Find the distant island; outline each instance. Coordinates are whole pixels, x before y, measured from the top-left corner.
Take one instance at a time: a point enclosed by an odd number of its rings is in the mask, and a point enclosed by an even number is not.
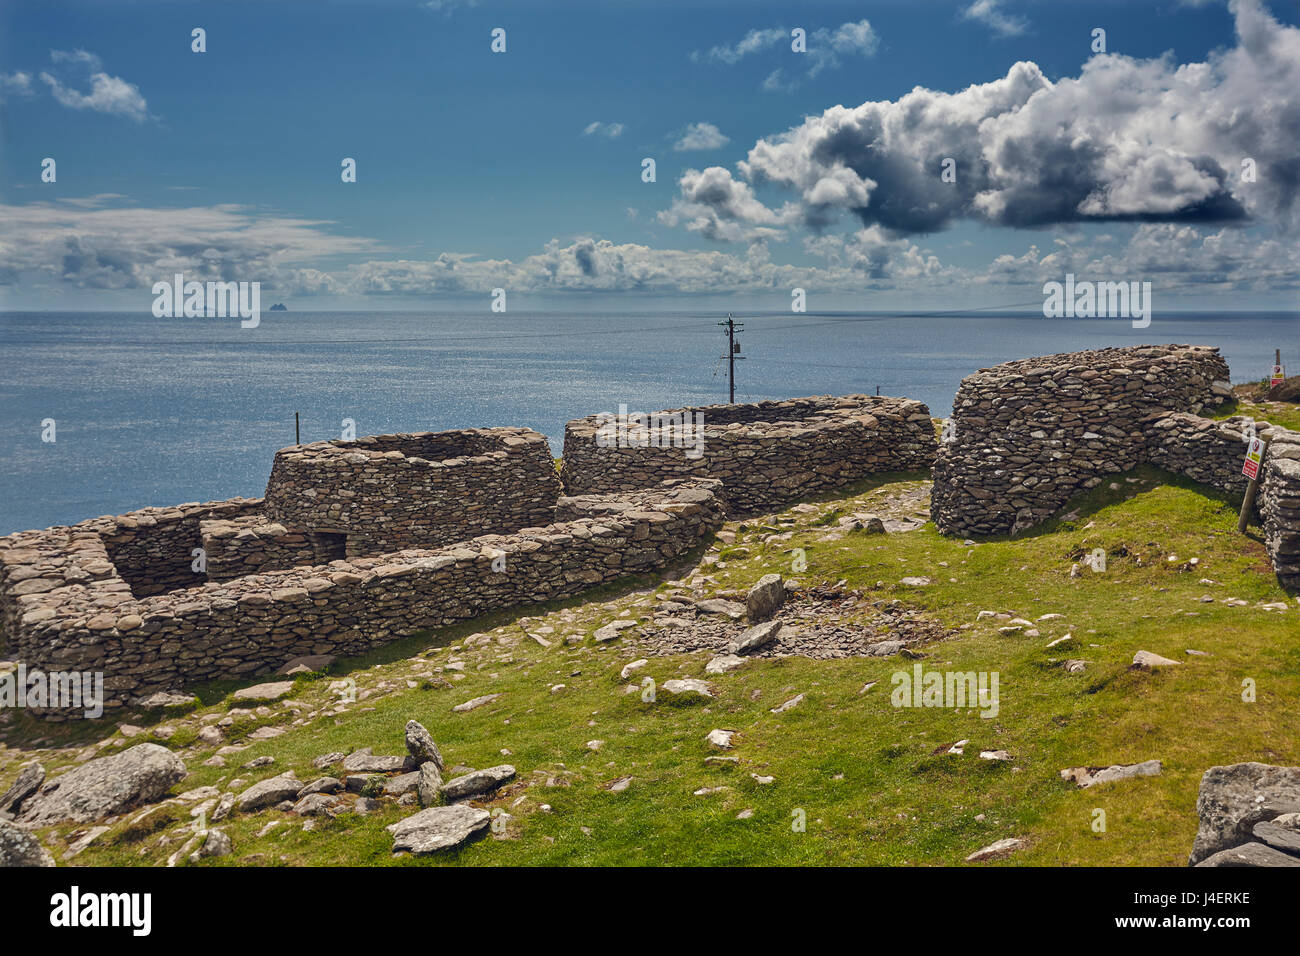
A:
[[[270,307],[269,311],[288,311],[286,306],[282,303],[276,303]]]

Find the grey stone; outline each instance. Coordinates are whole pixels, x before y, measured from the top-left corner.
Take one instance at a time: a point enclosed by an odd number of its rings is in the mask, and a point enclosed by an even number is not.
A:
[[[187,772],[183,761],[167,748],[146,742],[117,754],[92,760],[52,780],[47,780],[37,793],[24,801],[19,817],[25,824],[44,825],[60,822],[90,822],[163,799],[169,789],[184,778]]]
[[[389,778],[383,784],[383,796],[395,797],[410,793],[416,793],[420,777],[419,771],[413,771]]]
[[[782,626],[779,621],[768,621],[746,629],[733,643],[730,649],[735,655],[744,655],[760,649],[775,640]]]
[[[325,793],[316,792],[302,797],[293,807],[292,812],[301,816],[316,816],[326,814],[339,805],[339,798]]]
[[[785,601],[785,587],[780,574],[765,574],[748,591],[746,597],[746,609],[751,622],[765,621],[772,617]]]
[[[237,690],[232,694],[233,700],[239,702],[264,702],[275,701],[288,695],[292,690],[294,685],[293,681],[281,681],[264,683]]]
[[[162,691],[136,700],[134,705],[147,709],[180,709],[196,705],[199,701],[195,696],[178,693]]]
[[[440,751],[430,732],[421,724],[414,720],[409,720],[405,728],[405,739],[407,750],[419,766],[427,762],[433,762],[440,770],[445,766]]]
[[[1140,649],[1135,655],[1132,662],[1134,668],[1146,670],[1153,670],[1163,667],[1182,666],[1182,662],[1177,661]]]
[[[420,766],[417,792],[421,805],[426,807],[438,805],[441,801],[441,793],[443,782],[441,773],[437,764],[432,761],[428,761]]]
[[[971,854],[966,858],[966,862],[980,862],[1000,858],[1009,854],[1022,846],[1024,841],[1018,838],[1006,838],[982,848]]]
[[[733,601],[722,599],[709,599],[698,602],[695,606],[697,611],[701,613],[724,616],[734,620],[740,618],[746,611],[745,606]]]
[[[1261,822],[1254,825],[1252,832],[1256,839],[1276,849],[1285,851],[1294,854],[1300,854],[1300,830],[1293,829],[1278,825],[1274,822]]]
[[[0,812],[17,814],[23,801],[38,789],[45,780],[45,771],[42,765],[34,762],[24,766],[13,784],[0,797]]]
[[[1261,843],[1252,842],[1216,852],[1196,863],[1196,867],[1300,867],[1300,857],[1285,853]]]
[[[0,820],[0,868],[23,867],[52,867],[56,865],[54,858],[41,844],[36,836],[10,822]]]
[[[358,751],[350,755],[343,760],[344,769],[352,773],[386,773],[411,771],[417,765],[410,755],[372,755],[367,747],[364,751]]]
[[[244,812],[253,812],[296,797],[305,785],[289,771],[278,776],[256,783],[241,793],[236,800],[236,808]]]
[[[456,848],[485,833],[490,825],[490,813],[462,804],[425,809],[388,827],[394,838],[393,852],[408,851],[415,854],[432,853]]]
[[[333,776],[321,776],[306,785],[295,795],[299,798],[314,794],[330,794],[339,792],[343,787],[343,782]]]
[[[1218,852],[1251,840],[1254,825],[1287,814],[1300,811],[1300,767],[1277,767],[1254,762],[1212,767],[1202,776],[1196,806],[1199,822],[1199,828],[1188,862],[1194,865]]]
[[[663,683],[662,689],[673,696],[689,699],[694,697],[705,698],[713,698],[714,694],[710,685],[705,681],[698,679],[689,678],[669,680]]]
[[[488,792],[495,789],[516,776],[516,769],[510,765],[501,765],[483,770],[476,771],[454,778],[443,785],[441,789],[442,796],[448,800],[456,800]]]

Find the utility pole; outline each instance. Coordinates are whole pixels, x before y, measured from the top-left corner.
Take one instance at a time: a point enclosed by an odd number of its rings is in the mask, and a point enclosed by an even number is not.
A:
[[[743,329],[743,323],[734,322],[730,313],[728,313],[727,319],[717,324],[726,328],[728,339],[728,348],[727,355],[729,374],[729,403],[735,404],[735,383],[734,376],[736,359],[740,349],[740,345],[735,339],[735,334]],[[744,356],[738,356],[743,360]]]

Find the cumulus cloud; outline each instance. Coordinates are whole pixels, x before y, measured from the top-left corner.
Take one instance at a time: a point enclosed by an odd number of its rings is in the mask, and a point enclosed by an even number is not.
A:
[[[583,131],[583,136],[590,136],[597,135],[612,139],[619,137],[625,131],[625,126],[621,123],[606,123],[598,121],[593,121],[586,126]]]
[[[326,221],[267,216],[237,205],[170,209],[108,207],[120,197],[103,194],[82,199],[0,206],[0,217],[7,225],[0,237],[0,284],[14,284],[21,275],[88,289],[147,288],[179,271],[197,280],[260,281],[269,286],[291,287],[302,278],[318,272],[316,264],[331,256],[364,254],[378,247],[374,241],[329,235]]]
[[[719,166],[704,194],[696,176],[682,177],[680,204],[692,206],[693,215],[676,217],[690,228],[700,222],[737,220],[734,198],[747,185],[772,184],[797,195],[797,220],[817,230],[847,215],[901,234],[933,232],[962,219],[1020,228],[1093,221],[1215,223],[1265,217],[1289,229],[1300,190],[1300,29],[1279,25],[1256,0],[1232,0],[1238,44],[1199,63],[1177,64],[1169,57],[1143,60],[1117,54],[1100,54],[1087,61],[1078,76],[1051,82],[1034,62],[1016,62],[1003,77],[953,93],[917,88],[895,101],[870,101],[854,108],[835,106],[781,134],[759,140],[738,167],[741,182]],[[955,160],[956,182],[941,181],[944,159]],[[1254,160],[1258,181],[1242,181],[1244,159]]]
[[[757,239],[780,238],[784,236],[783,226],[789,224],[798,210],[789,204],[778,211],[770,209],[757,199],[748,184],[734,179],[726,168],[714,166],[702,170],[688,169],[679,180],[680,194],[668,209],[658,214],[658,221],[670,226],[681,225],[710,239],[721,241],[753,241]]]
[[[738,252],[660,248],[593,237],[548,241],[537,253],[512,261],[449,251],[430,259],[381,258],[382,245],[373,239],[330,235],[329,222],[272,216],[239,206],[170,209],[120,207],[120,197],[105,194],[80,200],[0,206],[6,229],[0,236],[0,286],[31,282],[98,290],[151,290],[152,284],[180,272],[196,280],[261,281],[267,292],[279,295],[376,296],[481,295],[499,287],[526,293],[615,293],[676,295],[781,292],[797,286],[827,292],[885,291],[968,296],[979,290],[1016,301],[1037,296],[1043,282],[1070,273],[1113,280],[1128,277],[1153,281],[1160,295],[1241,289],[1272,292],[1300,289],[1300,247],[1280,239],[1262,239],[1243,230],[1168,223],[1139,225],[1125,245],[1108,236],[1046,240],[1017,255],[1001,255],[984,265],[955,265],[876,224],[845,235],[810,235],[802,244],[811,265],[776,263],[761,236]],[[742,193],[734,197],[736,219],[780,220],[780,214],[752,208]]]
[[[873,56],[878,47],[879,39],[867,19],[854,22],[846,22],[834,28],[816,28],[806,35],[806,51],[795,55],[802,61],[799,66],[803,78],[813,78],[828,69],[839,67],[843,56]],[[736,43],[714,46],[705,52],[693,51],[690,58],[695,61],[732,65],[747,57],[783,47],[789,52],[789,46],[793,41],[791,28],[753,29]],[[797,86],[801,78],[792,76],[795,68],[779,67],[768,74],[762,85],[765,90],[789,90]]]
[[[106,73],[98,56],[85,50],[67,51],[53,50],[50,57],[57,69],[76,76],[59,76],[47,71],[40,72],[40,77],[60,104],[72,109],[100,112],[111,115],[121,115],[141,123],[149,117],[147,103],[137,86],[119,77]],[[89,83],[88,92],[81,92],[74,84]]]
[[[677,151],[706,150],[717,149],[727,144],[731,140],[714,125],[706,122],[696,122],[688,125],[682,132],[673,148]]]
[[[1003,37],[1015,36],[1024,33],[1028,25],[1026,19],[1004,13],[1001,8],[1001,0],[975,0],[962,12],[962,18],[981,22],[990,28],[997,35]]]
[[[28,96],[32,95],[31,75],[23,71],[17,71],[7,74],[0,73],[0,103],[4,102],[5,98],[10,95]]]

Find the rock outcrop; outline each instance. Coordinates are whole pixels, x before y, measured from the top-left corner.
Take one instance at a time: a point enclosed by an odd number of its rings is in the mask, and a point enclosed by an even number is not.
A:
[[[187,773],[184,762],[167,748],[146,742],[114,755],[94,759],[44,783],[38,791],[24,802],[18,819],[25,825],[35,826],[66,822],[89,822],[115,815],[134,808],[161,800]]]

